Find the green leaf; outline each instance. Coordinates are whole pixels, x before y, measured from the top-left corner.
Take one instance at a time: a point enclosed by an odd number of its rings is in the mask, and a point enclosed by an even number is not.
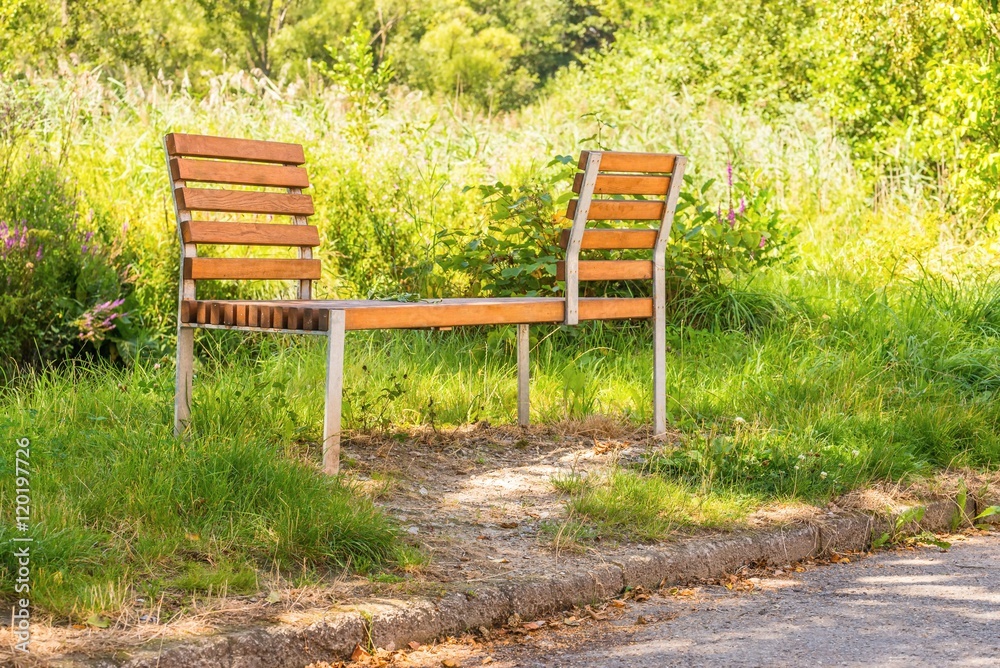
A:
[[[974,520],[978,520],[987,518],[1000,513],[1000,505],[992,505],[985,509],[974,518]]]

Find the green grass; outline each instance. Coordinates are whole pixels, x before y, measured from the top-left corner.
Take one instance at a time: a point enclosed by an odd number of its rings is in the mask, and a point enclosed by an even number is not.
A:
[[[172,438],[170,424],[171,372],[135,366],[126,371],[79,368],[32,378],[24,388],[3,392],[0,437],[6,444],[23,437],[31,438],[32,552],[32,600],[38,610],[73,619],[85,618],[90,611],[113,611],[136,595],[155,600],[162,592],[254,592],[259,585],[258,573],[353,569],[362,571],[390,566],[404,559],[394,524],[363,497],[341,482],[323,477],[314,466],[301,460],[309,451],[283,419],[284,397],[273,384],[263,384],[244,370],[234,380],[223,376],[201,384],[196,435],[185,442]],[[0,569],[5,595],[13,590],[12,526],[5,521],[0,533],[3,548]],[[8,520],[13,494],[13,449],[0,464],[0,488]]]

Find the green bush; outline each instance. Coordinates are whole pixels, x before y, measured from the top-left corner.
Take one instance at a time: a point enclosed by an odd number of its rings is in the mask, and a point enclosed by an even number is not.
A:
[[[436,267],[452,279],[454,288],[470,296],[548,296],[562,294],[562,284],[556,281],[557,262],[566,257],[559,238],[566,225],[565,204],[572,197],[567,183],[576,170],[572,157],[559,156],[543,171],[516,187],[502,182],[478,186],[487,218],[482,229],[440,232],[437,237]],[[693,296],[703,294],[715,298],[742,290],[761,272],[774,265],[790,262],[795,256],[791,242],[798,230],[787,224],[768,187],[737,178],[730,163],[721,195],[724,202],[712,205],[717,188],[714,178],[702,182],[686,176],[667,250],[666,268],[673,305],[682,305]],[[651,281],[627,282],[589,282],[581,285],[582,294],[590,296],[650,295]],[[605,259],[649,257],[649,251],[583,251],[584,256]],[[590,226],[612,226],[602,222]]]
[[[114,339],[129,321],[123,306],[127,285],[114,266],[121,260],[122,238],[109,239],[93,215],[80,221],[72,186],[46,158],[35,155],[26,159],[19,169],[9,175],[6,188],[0,197],[0,310],[0,365],[37,364],[55,361],[85,351],[100,352],[105,339]]]

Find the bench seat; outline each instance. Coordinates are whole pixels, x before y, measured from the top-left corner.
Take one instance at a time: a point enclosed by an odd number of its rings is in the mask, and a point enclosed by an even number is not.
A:
[[[183,300],[180,311],[181,323],[193,327],[312,332],[327,334],[329,326],[329,311],[344,310],[345,330],[425,328],[442,328],[473,325],[561,323],[565,320],[565,300],[561,298],[512,297],[508,298],[457,298],[409,302],[370,300],[285,300],[263,301],[229,300]],[[653,313],[652,298],[580,298],[579,303],[579,320],[636,319],[652,318]]]

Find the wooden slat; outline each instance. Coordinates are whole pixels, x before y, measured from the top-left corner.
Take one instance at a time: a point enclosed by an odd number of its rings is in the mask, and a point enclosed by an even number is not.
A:
[[[174,157],[170,161],[170,168],[173,179],[178,180],[253,186],[293,188],[309,188],[308,174],[304,168],[292,166],[187,159]]]
[[[330,309],[345,310],[347,319],[347,329],[395,329],[497,324],[552,323],[563,322],[565,301],[557,298],[523,299],[516,298],[499,299],[460,299],[431,302],[404,303],[373,301],[300,301],[253,303],[247,302],[247,326],[265,329],[287,329],[292,323],[301,331],[327,331]],[[580,320],[650,318],[652,313],[652,300],[648,298],[582,298],[580,302]],[[199,314],[195,323],[220,325],[220,316],[228,302],[208,301],[191,302],[187,307],[188,313]],[[306,316],[307,310],[312,310],[314,316],[310,321]]]
[[[564,300],[554,300],[541,303],[515,304],[494,303],[489,300],[472,300],[467,304],[414,304],[401,308],[393,306],[381,307],[377,305],[354,309],[346,309],[347,326],[348,330],[407,328],[447,327],[486,324],[527,324],[541,322],[562,322],[564,318]],[[652,317],[652,299],[628,299],[580,300],[580,320],[643,318]]]
[[[657,201],[595,200],[591,203],[588,215],[588,220],[662,220],[664,202]],[[569,201],[566,217],[573,218],[578,201],[574,199]]]
[[[309,225],[269,224],[210,221],[182,221],[181,226],[182,238],[187,243],[233,245],[314,247],[321,245],[317,227]]]
[[[602,155],[600,168],[601,172],[640,172],[669,173],[673,171],[675,155],[671,154],[635,152],[616,152],[604,151]],[[579,168],[583,170],[589,156],[590,151],[583,151],[578,164]]]
[[[584,232],[581,249],[650,249],[654,247],[657,235],[657,230],[635,229],[589,229]],[[566,249],[571,231],[567,229],[562,231],[560,238],[560,246]]]
[[[665,196],[669,189],[670,177],[664,176],[618,175],[598,175],[593,194],[640,195],[650,195]],[[584,173],[580,172],[575,176],[573,188],[573,192],[579,193],[582,186]]]
[[[184,187],[176,190],[178,208],[184,210],[285,215],[312,215],[314,211],[312,199],[309,195],[280,193],[191,188]]]
[[[579,261],[579,280],[636,280],[651,279],[653,275],[653,262],[644,260],[600,260],[596,261]],[[558,262],[556,280],[565,280],[565,262]]]
[[[190,258],[185,260],[184,274],[186,279],[199,280],[299,280],[303,279],[318,280],[321,276],[321,262],[317,260],[245,258]]]
[[[170,156],[180,156],[236,160],[244,160],[258,162],[300,165],[306,162],[302,145],[287,143],[239,139],[212,136],[171,133],[166,136],[167,151]]]

